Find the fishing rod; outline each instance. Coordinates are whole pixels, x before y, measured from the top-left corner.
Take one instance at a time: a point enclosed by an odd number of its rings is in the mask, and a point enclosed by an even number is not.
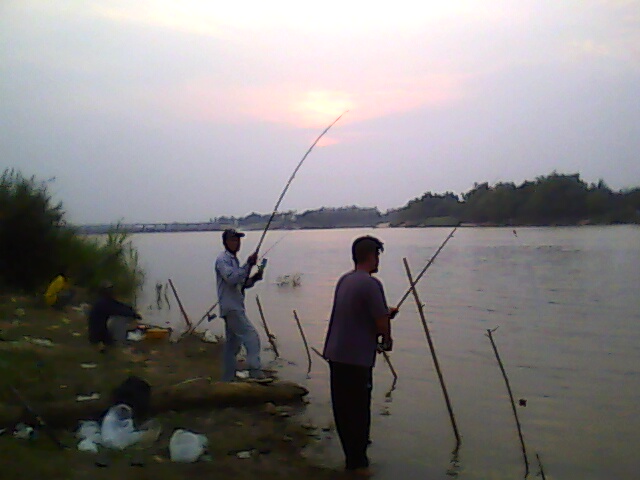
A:
[[[216,318],[217,316],[216,314],[212,314],[213,310],[218,306],[219,302],[220,301],[216,301],[196,323],[191,327],[184,332],[176,341],[176,343],[180,341],[183,337],[193,332],[206,320],[210,321]],[[261,259],[265,257],[267,253],[268,253],[274,248],[291,232],[287,232],[277,241],[266,250],[261,257]]]
[[[278,211],[281,203],[297,173],[308,156],[319,141],[329,130],[336,123],[349,111],[347,110],[338,116],[316,139],[304,155],[294,170],[286,184],[278,199],[267,223],[263,231],[255,251],[257,255],[273,220]]]
[[[290,231],[286,233],[281,237],[272,245],[260,256],[259,260],[261,260],[266,257],[266,255],[278,245],[284,238],[288,236],[291,232]]]
[[[9,385],[10,389],[15,396],[23,406],[26,411],[36,420],[39,426],[55,444],[59,449],[64,450],[66,449],[65,445],[61,443],[61,442],[53,430],[37,412],[28,404],[26,400],[22,395],[13,385]]]
[[[255,255],[258,255],[263,242],[271,224],[277,213],[281,203],[296,175],[308,156],[319,141],[329,130],[336,123],[349,111],[347,110],[341,114],[328,126],[325,129],[315,140],[306,152],[294,170],[281,193],[262,233],[255,251]],[[246,286],[249,280],[253,266],[254,265],[250,265],[244,285]]]
[[[409,288],[398,303],[396,308],[399,309],[411,292],[415,286],[435,260],[446,244],[453,236],[458,227],[455,227],[446,238],[417,277],[414,279]],[[398,379],[397,373],[391,362],[388,352],[381,349],[378,351],[382,353],[385,361],[389,367],[394,379],[392,390],[395,389],[395,385]],[[327,359],[316,349],[313,346],[312,349],[315,353],[326,361]]]
[[[456,231],[458,227],[456,226],[450,233],[439,247],[426,265],[421,271],[415,278],[413,282],[407,290],[396,306],[399,310],[401,306],[411,293],[413,288],[419,281],[433,263],[444,247],[453,236]]]
[[[306,152],[292,173],[278,199],[265,227],[260,238],[255,251],[256,256],[257,256],[271,224],[277,213],[283,199],[297,173],[308,156],[319,141],[348,111],[348,110],[338,116],[315,140]],[[218,304],[219,300],[213,305],[211,306],[195,326],[187,331],[183,336],[194,331],[205,319],[214,319],[216,314],[212,315],[211,314]],[[251,274],[252,265],[251,265],[245,281],[245,286]],[[181,336],[178,341],[183,337]]]

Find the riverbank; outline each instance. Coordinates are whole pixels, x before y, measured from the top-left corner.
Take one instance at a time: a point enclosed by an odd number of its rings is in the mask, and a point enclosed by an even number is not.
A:
[[[164,340],[138,342],[128,349],[119,348],[102,355],[86,342],[86,318],[84,312],[70,307],[61,312],[41,307],[37,299],[21,296],[1,296],[0,303],[0,427],[8,429],[0,438],[3,477],[31,479],[52,478],[74,479],[141,478],[168,479],[199,475],[210,475],[220,479],[281,478],[335,479],[336,473],[308,465],[301,452],[316,433],[304,418],[304,389],[293,384],[277,381],[270,385],[220,384],[210,380],[220,378],[220,345],[206,343],[195,337],[188,337],[177,345]],[[162,427],[162,434],[154,444],[142,450],[134,446],[121,452],[107,451],[109,467],[97,468],[95,455],[78,451],[74,432],[78,420],[95,418],[108,407],[112,390],[130,375],[137,375],[152,385],[151,403],[155,418]],[[18,440],[10,433],[17,422],[27,420],[8,386],[15,386],[28,401],[48,422],[57,426],[56,432],[68,449],[60,451],[42,431],[35,440]],[[175,428],[183,428],[207,435],[209,442],[209,457],[195,464],[178,464],[170,462],[168,448],[169,438]],[[142,459],[143,467],[131,467],[131,458]],[[97,399],[83,402],[76,401],[79,395]],[[274,409],[272,403],[289,404],[284,409]]]

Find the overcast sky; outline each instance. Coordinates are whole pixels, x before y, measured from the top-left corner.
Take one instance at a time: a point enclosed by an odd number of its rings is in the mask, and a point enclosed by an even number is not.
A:
[[[349,205],[396,207],[425,192],[468,191],[474,182],[521,181],[556,170],[565,173],[579,172],[588,183],[602,178],[614,189],[640,185],[640,0],[519,0],[351,2],[347,0],[322,2],[147,0],[56,1],[0,0],[0,167],[15,167],[40,179],[57,178],[50,186],[74,223],[161,221],[204,221],[216,216],[270,211],[293,168],[318,134],[343,110],[350,110],[310,155],[282,204],[284,210]]]

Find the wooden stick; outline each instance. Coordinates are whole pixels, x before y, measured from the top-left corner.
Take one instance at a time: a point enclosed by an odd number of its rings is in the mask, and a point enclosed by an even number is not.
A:
[[[461,440],[445,382],[440,368],[435,349],[425,316],[423,305],[419,298],[407,259],[403,258],[404,265],[409,282],[411,286],[410,288],[415,300],[423,327],[430,349],[431,354],[446,403],[447,408],[456,439],[456,451],[460,445]]]
[[[256,300],[259,312],[262,322],[267,338],[271,345],[273,349],[275,354],[275,358],[279,358],[279,353],[274,339],[275,337],[270,333],[262,307],[260,300],[258,295],[256,295]]]
[[[169,310],[171,310],[171,306],[168,295],[167,294],[168,285],[169,284],[165,283],[164,288],[164,295],[165,301]]]
[[[538,453],[536,453],[536,457],[539,465],[539,475],[541,476],[542,480],[546,480],[545,474],[544,472],[542,463],[540,457]]]
[[[389,368],[391,372],[393,377],[393,381],[389,391],[386,392],[385,397],[389,399],[391,398],[391,393],[395,390],[398,379],[398,376],[393,366],[388,352],[381,350],[383,357]]]
[[[320,351],[315,348],[316,347],[311,347],[311,351],[312,350],[322,359],[326,361],[327,360]]]
[[[49,437],[56,445],[59,449],[64,450],[67,448],[62,444],[55,433],[52,429],[36,411],[30,406],[22,395],[13,385],[9,385],[9,387],[13,393],[28,413],[32,415],[38,424]]]
[[[218,306],[219,302],[217,300],[207,311],[194,326],[182,333],[175,343],[179,342],[186,336],[194,332],[202,323],[205,320],[211,321],[211,320],[216,318],[218,315],[210,313]]]
[[[312,362],[308,344],[300,321],[297,314],[296,310],[293,310],[293,314],[296,322],[303,341],[306,351],[308,359],[308,367],[307,376],[309,376],[311,369]]]
[[[500,358],[497,347],[494,341],[492,334],[497,328],[493,330],[487,328],[487,335],[491,343],[508,391],[514,416],[521,445],[523,457],[525,465],[525,477],[527,477],[529,473],[529,466],[524,439],[522,433],[521,424],[520,424],[513,396],[509,381],[503,364]]]
[[[171,288],[176,299],[181,312],[184,319],[189,329],[192,325],[185,311],[177,292],[175,287],[171,279],[168,279],[168,282]]]

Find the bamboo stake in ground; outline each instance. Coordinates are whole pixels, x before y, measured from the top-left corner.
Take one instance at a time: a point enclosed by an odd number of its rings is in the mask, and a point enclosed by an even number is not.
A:
[[[398,381],[398,376],[393,366],[388,352],[381,350],[383,357],[389,368],[391,372],[393,377],[393,381],[391,386],[389,390],[385,393],[385,397],[390,400],[392,392],[396,389],[397,379]]]
[[[521,445],[523,457],[525,465],[525,479],[529,473],[529,464],[527,456],[526,449],[521,427],[517,413],[513,395],[507,375],[504,367],[499,355],[498,350],[493,338],[492,334],[497,328],[493,330],[487,328],[487,336],[490,340],[507,388],[510,399],[513,412]]]
[[[175,287],[171,279],[168,279],[168,282],[172,290],[178,304],[179,308],[186,323],[189,329],[192,326],[190,321],[182,304]]]
[[[259,312],[262,322],[267,338],[271,345],[273,349],[275,354],[275,358],[279,358],[279,353],[275,341],[275,337],[270,333],[262,307],[260,300],[258,295],[256,295],[256,300]]]
[[[403,260],[409,282],[418,310],[424,330],[430,349],[431,354],[442,389],[446,404],[456,439],[456,450],[460,447],[461,439],[458,429],[446,386],[436,353],[435,349],[425,316],[423,305],[419,298],[407,259],[403,257]]]
[[[536,457],[539,465],[539,475],[541,476],[542,480],[546,480],[545,474],[544,472],[542,463],[540,457],[538,453],[536,453]]]
[[[293,314],[296,322],[303,341],[306,351],[308,359],[308,365],[307,376],[309,376],[311,369],[312,362],[308,344],[300,321],[297,314],[296,310],[293,310]]]

